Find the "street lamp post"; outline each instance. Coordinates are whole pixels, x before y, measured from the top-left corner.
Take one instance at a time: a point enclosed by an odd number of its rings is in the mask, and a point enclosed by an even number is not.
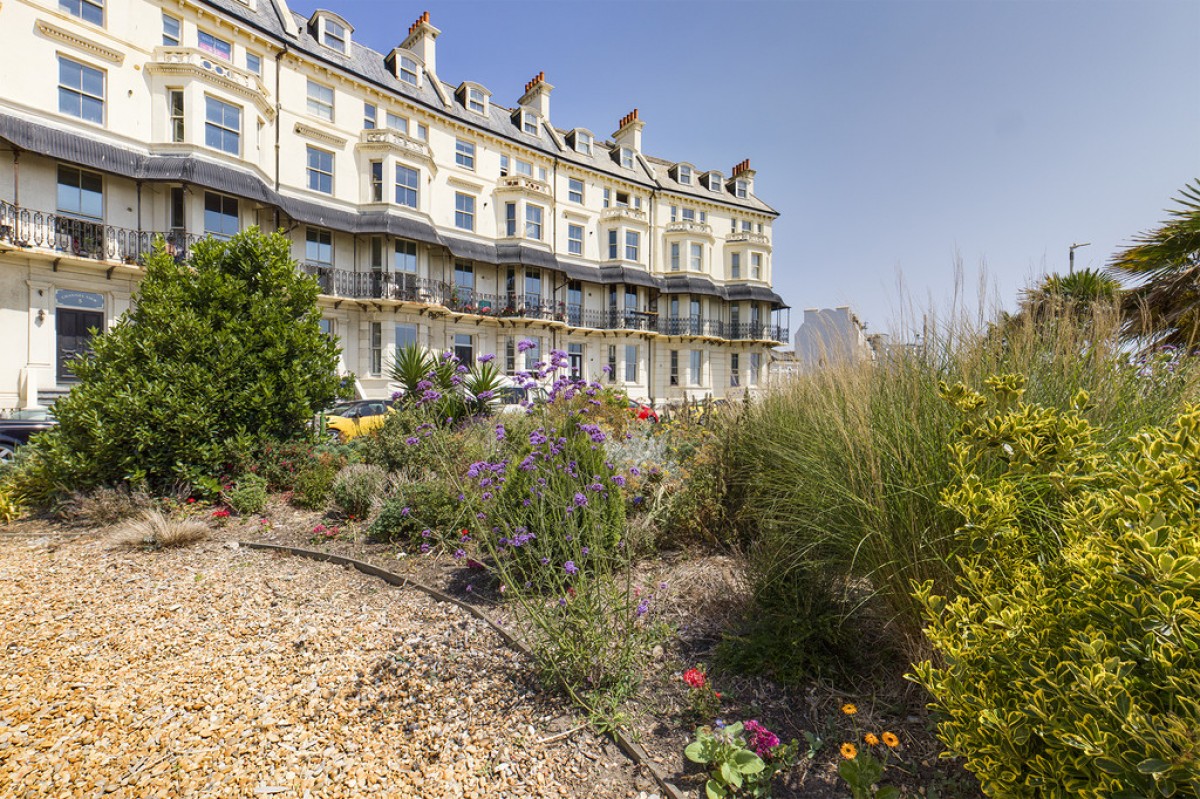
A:
[[[1090,243],[1073,243],[1069,248],[1069,274],[1073,274],[1074,266],[1074,253],[1076,249],[1090,245]]]

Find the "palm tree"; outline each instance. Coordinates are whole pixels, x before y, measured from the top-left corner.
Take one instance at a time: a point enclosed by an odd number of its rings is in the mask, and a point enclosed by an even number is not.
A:
[[[1035,319],[1040,319],[1051,313],[1071,308],[1078,315],[1090,315],[1097,303],[1109,304],[1115,301],[1121,293],[1121,285],[1118,280],[1097,270],[1083,269],[1064,276],[1059,274],[1048,275],[1038,287],[1025,290],[1021,303],[1021,312],[1029,314]]]
[[[1138,284],[1124,293],[1123,308],[1125,319],[1123,330],[1125,336],[1144,343],[1147,348],[1172,345],[1190,348],[1200,342],[1200,179],[1184,189],[1177,201],[1181,207],[1170,211],[1170,218],[1160,228],[1140,234],[1133,246],[1115,255],[1109,265],[1109,272],[1119,277],[1135,280]]]

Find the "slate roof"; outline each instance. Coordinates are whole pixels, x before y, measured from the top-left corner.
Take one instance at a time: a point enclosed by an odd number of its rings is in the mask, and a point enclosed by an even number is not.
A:
[[[465,108],[454,95],[458,85],[442,80],[441,84],[451,102],[449,106],[443,104],[427,75],[418,88],[401,81],[386,68],[384,55],[351,39],[349,55],[343,55],[320,44],[308,28],[309,18],[293,12],[291,20],[300,31],[298,38],[285,31],[274,0],[258,0],[253,9],[238,0],[202,0],[205,4],[220,10],[315,60],[344,70],[403,98],[463,124],[518,143],[551,157],[609,175],[617,179],[651,188],[658,188],[702,200],[776,216],[779,212],[753,195],[742,201],[727,191],[717,193],[693,186],[684,186],[671,179],[667,171],[674,162],[647,156],[646,161],[653,165],[654,174],[649,173],[640,159],[635,159],[635,168],[631,170],[620,166],[613,158],[616,144],[595,139],[591,156],[579,153],[568,147],[561,149],[542,124],[537,137],[526,133],[513,122],[511,114],[516,110],[489,100],[487,117]]]

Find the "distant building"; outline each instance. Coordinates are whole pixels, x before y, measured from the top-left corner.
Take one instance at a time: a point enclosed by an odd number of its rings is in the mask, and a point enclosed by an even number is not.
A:
[[[837,363],[866,360],[873,361],[882,356],[888,345],[888,336],[884,334],[867,334],[865,325],[849,306],[841,306],[831,309],[805,309],[803,322],[794,337],[794,370],[800,372]]]

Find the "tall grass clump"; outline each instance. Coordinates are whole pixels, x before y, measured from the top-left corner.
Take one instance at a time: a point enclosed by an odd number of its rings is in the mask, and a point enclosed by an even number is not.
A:
[[[941,494],[953,478],[949,447],[961,416],[938,394],[941,383],[981,386],[990,375],[1014,373],[1027,377],[1026,401],[1067,410],[1081,388],[1091,398],[1081,414],[1108,435],[1099,445],[1110,452],[1143,427],[1167,422],[1196,391],[1195,359],[1170,352],[1136,356],[1120,344],[1120,318],[1110,303],[1081,307],[1067,305],[978,325],[961,318],[926,326],[920,345],[896,347],[874,362],[837,362],[786,382],[746,410],[730,430],[727,496],[748,546],[755,619],[744,637],[728,640],[724,651],[742,668],[771,672],[785,680],[802,678],[838,662],[856,668],[870,664],[852,662],[868,651],[918,659],[927,654],[920,607],[912,596],[912,585],[930,582],[941,595],[953,595],[957,570],[956,517],[940,504]],[[864,647],[864,631],[884,634]]]

